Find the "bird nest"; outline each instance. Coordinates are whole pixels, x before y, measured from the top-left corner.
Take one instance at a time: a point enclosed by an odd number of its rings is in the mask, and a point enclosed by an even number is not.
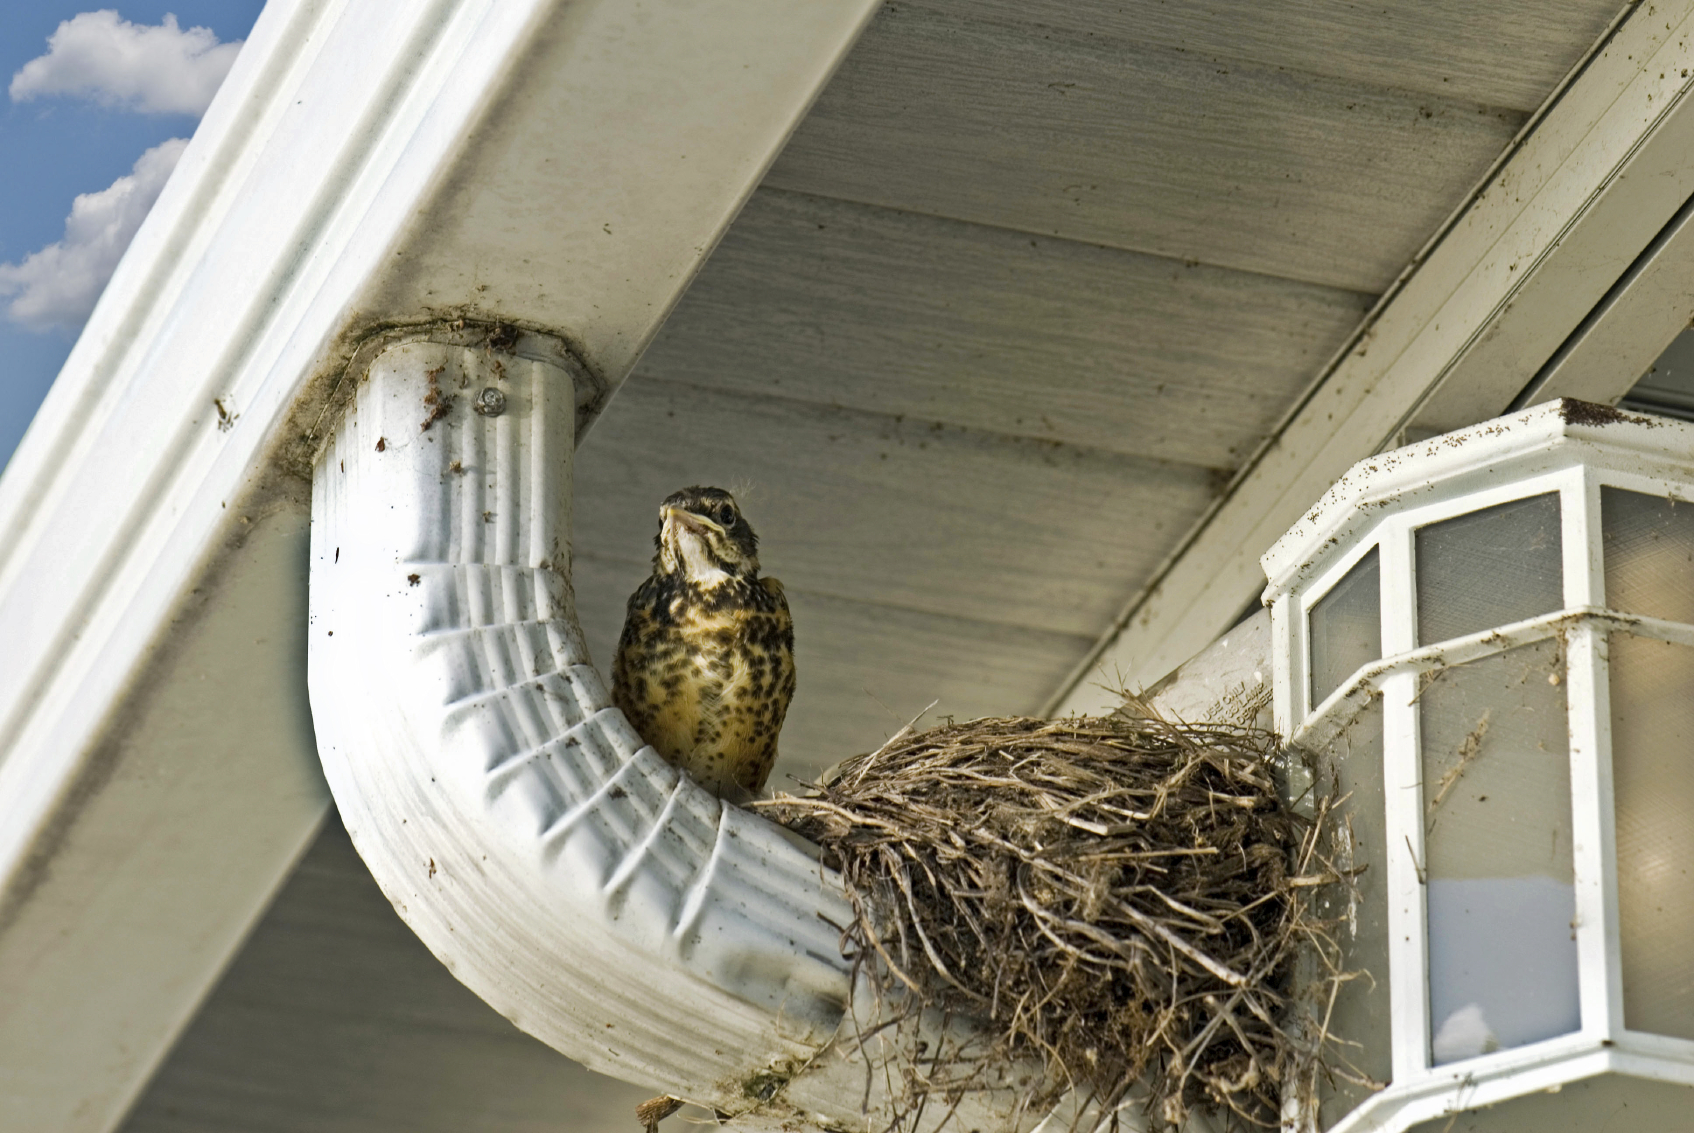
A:
[[[935,1009],[984,1021],[986,1039],[943,1071],[921,1043],[905,1061],[895,1126],[914,1127],[926,1104],[955,1102],[972,1082],[1006,1081],[1006,1067],[1033,1059],[1046,1070],[1019,1106],[1033,1113],[1074,1089],[1098,1116],[1139,1098],[1152,1125],[1180,1126],[1191,1107],[1225,1116],[1227,1124],[1275,1127],[1288,1095],[1310,1104],[1327,1063],[1324,1002],[1341,978],[1336,942],[1309,898],[1315,889],[1345,881],[1320,851],[1328,804],[1320,799],[1305,818],[1282,803],[1273,774],[1281,752],[1273,734],[1241,728],[1176,724],[1128,711],[1108,718],[992,718],[900,734],[878,751],[848,760],[806,797],[780,796],[761,805],[778,820],[819,844],[842,877],[856,917],[844,930],[845,950],[871,978],[881,1001],[906,1003],[907,1018]],[[1305,962],[1304,1004],[1295,1002],[1294,968]]]

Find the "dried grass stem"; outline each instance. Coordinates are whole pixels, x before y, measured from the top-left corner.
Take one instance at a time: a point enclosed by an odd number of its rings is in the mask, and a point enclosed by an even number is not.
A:
[[[1074,1087],[1111,1109],[1139,1083],[1155,1123],[1178,1124],[1195,1104],[1258,1126],[1276,1127],[1286,1089],[1308,1098],[1323,1066],[1324,1024],[1290,1005],[1291,968],[1302,948],[1334,982],[1341,979],[1329,925],[1316,919],[1305,893],[1345,879],[1318,853],[1326,805],[1311,822],[1281,804],[1274,783],[1275,737],[1243,728],[1186,726],[1128,714],[1100,719],[984,719],[898,735],[879,751],[851,760],[809,797],[781,796],[762,805],[777,819],[821,844],[842,877],[857,917],[843,937],[876,979],[890,976],[915,994],[914,1008],[937,1007],[986,1020],[992,1041],[980,1058],[981,1081],[1014,1059],[1038,1058],[1048,1067],[1045,1086],[1019,1103],[1033,1108]],[[905,1070],[909,1097],[898,1124],[914,1121],[941,1081],[954,1104],[970,1069],[943,1074],[935,1050]],[[1326,982],[1315,1015],[1324,1016],[1334,987]]]

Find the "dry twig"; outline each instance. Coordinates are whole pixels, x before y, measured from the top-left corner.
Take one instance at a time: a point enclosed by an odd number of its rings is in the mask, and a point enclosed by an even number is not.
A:
[[[1294,1011],[1289,991],[1295,956],[1303,949],[1328,981],[1344,980],[1330,926],[1312,913],[1311,892],[1343,879],[1319,853],[1326,806],[1313,823],[1282,806],[1274,783],[1275,736],[1236,728],[1188,726],[1129,714],[1101,719],[984,719],[899,735],[878,751],[846,762],[809,797],[782,796],[763,804],[775,818],[820,843],[842,876],[857,916],[846,939],[867,969],[916,992],[911,1011],[933,1006],[988,1021],[991,1046],[951,1057],[975,1064],[942,1068],[936,1051],[904,1068],[907,1089],[899,1122],[912,1124],[935,1089],[939,1105],[1017,1059],[1038,1058],[1048,1070],[1040,1095],[1019,1099],[1026,1106],[1045,1104],[1072,1087],[1109,1112],[1140,1082],[1153,1121],[1177,1125],[1195,1104],[1257,1126],[1276,1127],[1285,1089],[1310,1098],[1325,1064],[1327,983],[1323,981],[1318,1010]]]

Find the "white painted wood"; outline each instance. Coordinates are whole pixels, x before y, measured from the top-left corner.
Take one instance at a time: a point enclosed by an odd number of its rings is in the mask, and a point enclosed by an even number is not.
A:
[[[427,206],[409,220],[405,245],[360,301],[372,319],[425,311],[484,315],[561,331],[595,373],[615,383],[629,370],[875,10],[878,0],[669,0],[661,7],[624,0],[553,0],[531,30],[519,60],[486,90],[474,146],[435,186]]]
[[[324,807],[315,773],[302,761],[310,730],[297,720],[300,658],[294,629],[257,619],[253,638],[219,617],[298,617],[302,531],[298,489],[263,476],[273,419],[290,399],[323,330],[294,343],[294,370],[267,384],[322,276],[292,258],[275,272],[256,271],[280,247],[294,252],[331,217],[303,184],[338,177],[353,224],[391,165],[360,131],[358,108],[384,104],[392,132],[404,136],[440,84],[416,80],[411,58],[439,43],[457,10],[422,4],[373,31],[337,3],[274,5],[262,17],[0,482],[0,885],[7,913],[0,936],[0,1046],[9,1088],[0,1091],[0,1125],[19,1129],[104,1130],[116,1120],[315,827]],[[168,638],[184,632],[178,621],[225,569],[259,589],[226,613],[211,607],[202,652],[180,669]],[[346,115],[317,119],[315,130],[285,110],[325,69],[340,70]],[[447,53],[441,64],[467,83],[502,62],[499,23],[485,29],[494,40]],[[231,552],[253,518],[293,502],[294,538],[256,538],[240,571]],[[331,43],[339,26],[361,66],[340,66]],[[450,133],[470,106],[437,105],[438,124]],[[381,246],[387,226],[376,220],[358,236]],[[245,733],[268,719],[282,726],[266,739]],[[266,224],[240,214],[245,201],[269,213]],[[524,11],[508,9],[508,36],[521,29]],[[151,725],[126,736],[127,713]],[[221,430],[214,398],[234,415]],[[219,753],[238,752],[227,765],[208,768]]]
[[[1624,1031],[1615,836],[1616,812],[1611,761],[1611,709],[1606,627],[1580,622],[1565,633],[1564,648],[1569,729],[1574,907],[1572,934],[1578,946],[1578,973],[1582,1032],[1597,1042],[1612,1041]],[[1578,482],[1567,487],[1561,497],[1565,606],[1606,608],[1600,473],[1585,468]]]
[[[1419,717],[1416,698],[1418,673],[1399,672],[1381,682],[1384,705],[1384,797],[1386,801],[1387,860],[1386,865],[1390,970],[1386,977],[1390,991],[1393,1081],[1403,1083],[1424,1077],[1428,1068],[1431,1033],[1428,986],[1426,870]]]
[[[1392,1081],[1403,1082],[1423,1074],[1429,1059],[1430,1028],[1428,988],[1425,827],[1423,806],[1421,717],[1417,702],[1421,672],[1406,668],[1381,680],[1383,736],[1382,753],[1387,914],[1389,970],[1384,976],[1389,988]],[[1416,560],[1414,536],[1404,524],[1378,535],[1382,603],[1381,624],[1384,656],[1411,652],[1416,647]],[[1308,647],[1300,663],[1289,665],[1295,681],[1304,689],[1310,689]],[[1350,714],[1350,709],[1342,709],[1337,718]]]
[[[1239,466],[1370,306],[1368,297],[1291,281],[766,188],[755,194],[637,367],[641,374],[741,392],[852,407],[1222,469]]]
[[[0,909],[0,1127],[22,1131],[110,1127],[144,1083],[317,827],[327,801],[304,697],[306,522],[298,507],[252,517],[246,536],[174,616],[171,640],[159,648],[141,686],[120,704],[27,857],[9,877]]]
[[[1259,583],[1255,559],[1354,461],[1392,444],[1408,425],[1479,420],[1505,408],[1641,249],[1651,242],[1694,187],[1693,115],[1686,108],[1690,5],[1681,3],[1638,10],[1375,317],[1356,345],[1333,364],[1314,391],[1152,586],[1133,601],[1104,640],[1099,661],[1141,682],[1157,678],[1218,634]],[[1054,702],[1066,710],[1086,709],[1094,703],[1079,672],[1073,693]]]
[[[1017,27],[902,6],[884,9],[768,175],[769,185],[1376,293],[1386,288],[1523,125],[1523,112],[1279,68],[1278,64],[1235,62],[1078,31]]]
[[[1624,474],[1655,486],[1632,489],[1682,497],[1674,488],[1694,465],[1694,424],[1609,411],[1593,416],[1574,403],[1550,403],[1519,411],[1472,427],[1361,461],[1346,473],[1261,557],[1268,599],[1321,573],[1373,529],[1386,522],[1381,510],[1392,506],[1392,524],[1423,525],[1467,511],[1542,492],[1571,489],[1572,468],[1588,463],[1606,469],[1606,483]],[[1385,636],[1385,648],[1409,648],[1413,631],[1403,625],[1398,636]],[[1586,577],[1567,585],[1568,600],[1594,595]],[[1570,506],[1585,506],[1579,497]]]
[[[1576,888],[1574,935],[1578,945],[1582,1031],[1596,1041],[1610,1041],[1623,1032],[1621,968],[1617,910],[1614,795],[1611,775],[1609,702],[1604,631],[1590,625],[1576,626],[1566,637],[1571,711],[1571,777],[1573,798],[1578,799],[1573,826],[1574,869]]]
[[[1434,433],[1449,431],[1495,414],[1533,380],[1546,362],[1606,299],[1616,283],[1664,234],[1670,240],[1686,218],[1684,207],[1694,193],[1694,111],[1690,108],[1694,49],[1686,10],[1651,7],[1597,58],[1584,80],[1584,94],[1614,95],[1582,133],[1495,246],[1494,273],[1504,272],[1507,279],[1486,326],[1449,361],[1406,419],[1406,425]],[[1674,332],[1663,314],[1644,309],[1630,320],[1645,341],[1632,352],[1668,343]],[[1650,274],[1660,290],[1689,277],[1685,236],[1670,257]],[[1606,399],[1619,379],[1576,382],[1574,372],[1564,394]],[[1554,137],[1582,126],[1563,112],[1549,117],[1542,127]],[[1494,190],[1523,195],[1531,185],[1504,174]],[[1616,374],[1639,375],[1644,367],[1628,357],[1616,359]],[[1611,91],[1598,84],[1601,75],[1611,75]],[[1588,101],[1574,92],[1572,111]]]
[[[798,589],[854,600],[1060,633],[1090,634],[1123,601],[1123,578],[1143,576],[1210,499],[1210,479],[1199,469],[909,419],[706,389],[637,375],[629,381],[584,443],[578,466],[576,542],[601,554],[634,561],[650,556],[659,500],[680,487],[700,482],[737,490],[762,541],[760,558],[769,572]]]
[[[701,0],[677,20],[625,1],[439,0],[398,7],[369,0],[296,0],[268,6],[167,188],[140,231],[1,482],[0,487],[0,805],[0,972],[32,980],[28,994],[0,985],[0,1044],[11,1089],[0,1090],[0,1127],[76,1131],[109,1129],[321,816],[321,795],[280,789],[299,768],[285,731],[245,752],[263,763],[216,795],[159,791],[148,823],[120,821],[99,832],[107,859],[160,865],[125,888],[69,856],[57,870],[58,833],[145,767],[160,784],[197,766],[186,723],[146,751],[116,743],[121,722],[163,678],[176,623],[245,537],[242,518],[301,504],[298,475],[315,444],[325,398],[362,334],[376,327],[488,302],[537,318],[519,299],[546,287],[550,308],[611,384],[623,375],[867,16],[871,4],[810,5],[770,0]],[[234,712],[265,719],[265,703],[246,704],[238,668],[261,675],[299,663],[284,639],[261,664],[240,640],[204,667]],[[74,1021],[100,976],[130,965],[97,1030]],[[454,259],[475,274],[430,274],[427,246],[445,231],[481,255]],[[564,220],[516,224],[504,190],[520,191]],[[677,153],[677,133],[643,128],[657,118],[687,131],[694,158]],[[272,811],[245,839],[228,837],[257,806]],[[147,919],[153,906],[183,914],[175,929]],[[207,838],[222,852],[172,855],[167,845],[200,846]],[[515,166],[528,172],[484,187],[479,176]],[[65,961],[32,968],[46,938]],[[41,1041],[62,1023],[82,1044]],[[603,229],[614,220],[638,238],[612,241]],[[204,935],[191,945],[174,934],[189,923]],[[286,557],[287,541],[251,544]],[[267,599],[282,610],[292,590]]]
[[[1250,61],[1290,70],[1351,80],[1365,87],[1385,87],[1531,112],[1626,5],[1618,0],[1508,0],[1484,5],[1455,0],[1342,5],[1316,0],[1206,0],[1200,3],[1144,4],[1091,0],[1036,6],[1017,0],[904,0],[903,5],[1008,24],[1035,36],[1052,27],[1103,38],[1176,49],[1216,61]]]
[[[1306,728],[1304,739],[1321,745],[1336,735],[1334,712],[1345,701],[1359,702],[1356,694],[1378,687],[1392,675],[1404,673],[1420,674],[1442,666],[1467,663],[1557,636],[1573,620],[1584,619],[1606,630],[1631,633],[1638,629],[1659,640],[1694,648],[1694,630],[1682,624],[1631,615],[1613,615],[1597,608],[1577,611],[1560,611],[1400,654],[1394,658],[1360,668],[1343,689],[1312,708],[1310,717],[1294,728]]]
[[[1163,718],[1192,723],[1217,723],[1271,730],[1275,725],[1273,702],[1275,685],[1273,662],[1271,611],[1261,608],[1143,694],[1148,704]]]

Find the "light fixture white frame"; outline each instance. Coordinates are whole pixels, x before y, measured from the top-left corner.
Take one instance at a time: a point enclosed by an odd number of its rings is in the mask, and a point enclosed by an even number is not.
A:
[[[1319,749],[1376,693],[1383,699],[1383,758],[1392,1082],[1333,1126],[1336,1133],[1388,1130],[1610,1072],[1694,1086],[1694,1041],[1627,1030],[1624,1025],[1611,764],[1607,637],[1617,631],[1694,648],[1694,626],[1606,610],[1600,523],[1601,486],[1694,501],[1694,426],[1559,401],[1360,462],[1263,558],[1271,607],[1276,728],[1296,744]],[[1424,855],[1418,679],[1420,674],[1555,638],[1564,641],[1568,705],[1580,1027],[1573,1033],[1438,1066],[1432,1065],[1429,1009],[1427,912],[1420,864]],[[1560,496],[1564,607],[1556,612],[1433,644],[1417,644],[1415,532],[1426,525],[1499,504],[1555,492]],[[1315,706],[1311,704],[1309,617],[1312,608],[1374,547],[1378,551],[1382,658],[1363,666]]]

